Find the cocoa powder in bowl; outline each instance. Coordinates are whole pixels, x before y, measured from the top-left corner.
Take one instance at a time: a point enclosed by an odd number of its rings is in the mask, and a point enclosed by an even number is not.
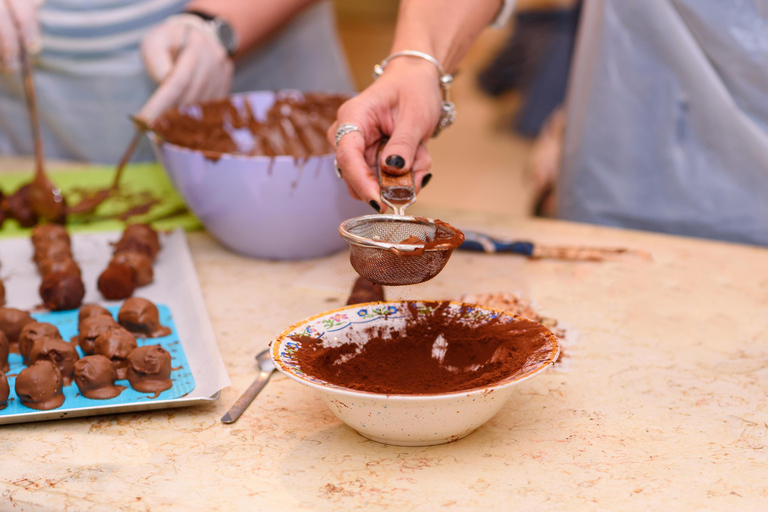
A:
[[[338,335],[338,340],[331,344],[318,339],[296,336],[291,338],[301,343],[294,357],[304,373],[336,385],[360,391],[385,394],[434,394],[455,392],[483,387],[498,382],[519,372],[532,357],[551,346],[553,335],[542,325],[520,317],[514,317],[501,313],[493,316],[479,312],[471,304],[453,308],[449,302],[423,304],[420,311],[416,303],[409,303],[404,321],[378,321],[361,331]]]

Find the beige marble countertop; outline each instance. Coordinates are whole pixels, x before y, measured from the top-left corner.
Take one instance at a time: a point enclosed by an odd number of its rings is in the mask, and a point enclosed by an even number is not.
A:
[[[0,510],[210,511],[217,510],[477,510],[766,510],[768,500],[768,249],[547,221],[525,221],[499,216],[453,212],[428,212],[460,226],[543,243],[638,247],[652,252],[654,262],[632,259],[603,263],[531,261],[515,256],[456,253],[441,275],[424,285],[390,290],[389,298],[440,299],[471,293],[516,291],[534,299],[540,311],[578,330],[578,342],[566,350],[567,363],[523,384],[496,417],[465,439],[443,446],[408,448],[382,445],[365,439],[336,419],[313,391],[278,374],[236,424],[226,426],[218,420],[256,375],[254,356],[290,323],[343,304],[354,278],[345,252],[318,260],[287,263],[252,260],[227,252],[205,233],[190,234],[189,240],[214,329],[233,383],[216,403],[194,408],[6,426],[0,430]]]

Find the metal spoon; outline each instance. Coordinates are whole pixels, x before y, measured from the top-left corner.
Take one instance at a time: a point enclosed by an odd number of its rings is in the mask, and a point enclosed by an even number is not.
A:
[[[229,410],[221,419],[224,424],[230,424],[236,421],[264,387],[267,383],[275,368],[269,354],[269,348],[257,354],[256,359],[260,368],[260,374]]]

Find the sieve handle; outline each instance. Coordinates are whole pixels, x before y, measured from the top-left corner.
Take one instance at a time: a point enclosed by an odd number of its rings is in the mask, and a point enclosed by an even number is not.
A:
[[[379,142],[376,158],[376,171],[380,188],[380,198],[383,203],[394,210],[395,215],[404,216],[406,208],[415,202],[416,198],[413,168],[409,169],[407,173],[399,176],[390,174],[381,169],[381,153],[389,139],[388,137],[382,137]]]

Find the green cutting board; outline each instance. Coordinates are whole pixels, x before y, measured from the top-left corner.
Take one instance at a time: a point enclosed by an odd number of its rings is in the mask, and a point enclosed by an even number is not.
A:
[[[183,200],[174,188],[161,165],[154,163],[132,164],[126,167],[121,179],[121,197],[109,199],[100,205],[93,214],[70,217],[67,222],[68,229],[73,232],[84,232],[122,230],[127,222],[113,217],[136,205],[120,198],[124,195],[133,196],[145,195],[145,200],[149,196],[159,201],[145,213],[127,218],[128,223],[149,223],[157,230],[169,230],[180,228],[190,231],[203,228],[200,222],[187,208]],[[96,189],[109,187],[114,177],[114,167],[98,167],[74,168],[49,172],[52,181],[61,188],[65,198],[74,197],[72,194],[79,189]],[[7,196],[32,179],[32,169],[28,172],[0,173],[0,188]],[[0,238],[7,237],[28,236],[31,229],[21,227],[14,219],[7,219],[0,230]],[[69,203],[77,203],[76,199]]]

